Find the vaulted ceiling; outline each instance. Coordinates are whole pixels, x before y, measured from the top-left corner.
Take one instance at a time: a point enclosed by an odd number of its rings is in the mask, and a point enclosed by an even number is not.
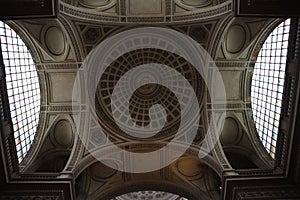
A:
[[[30,174],[38,180],[35,174],[45,173],[52,174],[50,180],[68,179],[72,181],[71,192],[74,199],[179,199],[184,197],[190,199],[225,199],[224,182],[226,176],[234,177],[272,174],[276,161],[267,153],[258,137],[252,116],[250,90],[254,64],[260,47],[272,29],[277,26],[283,19],[263,18],[239,18],[232,15],[232,1],[213,0],[65,0],[58,3],[58,17],[51,19],[34,19],[7,21],[27,43],[35,60],[41,88],[41,107],[39,125],[34,142],[28,154],[20,164],[19,168],[22,174]],[[182,74],[193,88],[199,103],[200,117],[195,137],[189,147],[180,158],[170,164],[152,172],[142,173],[130,173],[115,169],[100,162],[90,153],[97,150],[99,154],[110,155],[114,153],[110,148],[109,143],[131,152],[151,152],[166,146],[175,136],[181,121],[181,107],[175,95],[166,87],[156,84],[147,84],[138,88],[130,99],[129,113],[133,121],[140,126],[147,126],[150,122],[149,109],[156,104],[163,105],[166,109],[167,119],[161,131],[156,135],[147,139],[137,139],[125,133],[116,123],[113,114],[110,100],[118,80],[131,69],[148,63],[156,63],[166,65]],[[171,29],[188,36],[198,43],[210,54],[216,65],[214,70],[218,70],[223,81],[226,93],[226,102],[217,94],[210,94],[209,87],[214,79],[204,80],[190,62],[180,55],[157,48],[145,48],[127,52],[110,63],[100,78],[94,98],[98,125],[102,127],[104,135],[99,134],[96,128],[86,134],[85,129],[78,129],[77,118],[78,108],[74,106],[74,90],[79,72],[86,61],[87,56],[100,44],[119,33],[136,28],[149,26]],[[221,131],[220,139],[205,157],[199,157],[200,150],[208,131],[212,112],[217,113],[224,122]],[[111,165],[120,166],[131,159],[124,157],[108,161]],[[158,72],[154,72],[145,79],[156,80]],[[137,76],[132,79],[143,82],[142,76]],[[161,118],[157,117],[155,122],[159,123]],[[212,97],[217,104],[212,105]],[[124,115],[121,110],[120,119]],[[138,191],[148,191],[143,193]]]

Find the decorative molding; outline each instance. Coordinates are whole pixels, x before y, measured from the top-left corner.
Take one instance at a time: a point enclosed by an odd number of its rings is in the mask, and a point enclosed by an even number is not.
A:
[[[173,11],[172,9],[173,5],[172,7],[173,3],[172,0],[166,0],[166,16],[170,16],[173,15]]]
[[[72,28],[72,23],[63,16],[64,15],[59,14],[58,17],[58,19],[64,28],[64,29],[70,40],[71,44],[73,44],[74,52],[76,59],[76,61],[80,62],[82,61],[84,57],[83,55],[84,55],[83,51],[81,47],[81,41],[78,41],[76,35],[76,30],[73,26]]]
[[[117,16],[105,15],[96,13],[88,12],[88,11],[77,8],[62,2],[61,2],[59,6],[60,13],[63,14],[70,16],[79,17],[77,18],[85,19],[96,20],[106,22],[119,22],[119,17]]]
[[[0,200],[38,200],[36,199],[43,200],[64,200],[65,198],[64,191],[62,190],[36,190],[33,192],[34,191],[23,190],[15,191],[11,191],[7,190],[9,191],[0,191]]]
[[[34,43],[36,47],[38,54],[40,58],[38,63],[44,62],[63,61],[67,60],[72,61],[74,60],[74,52],[72,46],[70,45],[69,38],[66,32],[57,19],[46,19],[38,21],[32,20],[23,20],[18,22],[23,28],[26,33],[31,36],[30,38]]]
[[[73,112],[73,109],[72,105],[50,105],[48,106],[42,106],[41,108],[41,112]]]
[[[70,157],[65,169],[65,171],[70,171],[74,173],[74,178],[75,178],[79,175],[76,170],[76,166],[79,161],[81,154],[83,150],[83,144],[82,146],[83,141],[78,137],[76,137],[74,143],[72,151],[70,155]]]
[[[216,34],[215,32],[213,39],[212,37],[212,41],[214,41],[212,45],[210,45],[209,51],[211,55],[212,58],[216,61],[218,61],[218,53],[221,49],[221,46],[225,36],[224,36],[226,32],[226,28],[231,24],[234,18],[233,18],[234,16],[230,13],[227,14],[223,16],[224,19],[219,22],[218,26],[215,30]]]
[[[55,70],[76,70],[80,68],[81,64],[82,63],[46,63],[44,64],[37,64],[36,67],[38,71]]]
[[[256,186],[249,188],[242,188],[238,187],[234,188],[235,198],[237,200],[258,199],[262,200],[263,199],[278,199],[299,198],[300,194],[299,190],[295,188],[284,188],[276,186],[268,187],[260,188],[262,187],[254,187]],[[253,190],[251,191],[248,190]]]
[[[189,15],[185,14],[186,15],[178,15],[173,16],[172,20],[178,22],[181,21],[189,21],[189,20],[193,21],[199,19],[208,18],[208,17],[212,18],[212,17],[224,14],[231,11],[232,6],[230,1],[227,2],[222,4],[221,4],[217,6],[216,5],[214,9],[209,9],[206,11],[202,11],[198,13],[193,13]]]
[[[0,199],[3,200],[17,200],[15,199],[22,200],[35,200],[39,199],[44,200],[61,200],[62,198],[61,196],[57,196],[55,195],[51,196],[45,195],[27,195],[21,194],[23,195],[18,195],[18,196],[14,194],[14,191],[13,194],[9,194],[8,196],[4,195],[1,195]]]
[[[216,61],[215,63],[218,68],[242,68],[239,70],[244,70],[244,67],[245,69],[248,65],[248,61],[230,61],[232,62],[226,61]]]
[[[255,176],[257,177],[262,176],[260,177],[266,176],[270,176],[274,175],[274,170],[271,169],[267,170],[255,169],[249,170],[245,170],[239,169],[241,170],[236,170],[236,174],[237,173],[241,176],[248,176],[246,177]]]
[[[232,11],[231,0],[212,7],[210,7],[204,10],[203,9],[197,10],[197,9],[185,14],[166,15],[161,17],[155,17],[154,15],[146,16],[126,15],[126,0],[120,0],[120,10],[121,14],[120,16],[116,16],[109,13],[101,12],[97,12],[91,11],[87,9],[81,9],[65,3],[61,2],[59,6],[60,14],[65,15],[79,19],[85,19],[90,21],[94,21],[106,23],[154,23],[187,22],[198,21],[202,19],[206,19],[210,17],[216,17],[221,15]],[[170,8],[172,4],[170,4],[169,0],[166,0],[166,4],[167,8],[166,9],[167,13],[170,13]]]
[[[210,110],[221,110],[219,111],[226,110],[245,110],[246,106],[245,107],[245,103],[241,102],[236,102],[238,103],[234,103],[218,104],[214,104],[212,107],[212,104],[208,103],[207,105],[207,109]]]

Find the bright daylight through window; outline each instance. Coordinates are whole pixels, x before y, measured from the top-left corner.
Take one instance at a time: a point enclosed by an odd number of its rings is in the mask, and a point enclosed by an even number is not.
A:
[[[30,52],[18,34],[6,24],[0,21],[0,31],[2,55],[5,68],[7,89],[14,132],[17,154],[20,163],[27,153],[33,141],[37,129],[40,109],[40,91],[39,82],[35,65]]]
[[[268,37],[264,43],[259,53],[254,69],[251,88],[251,97],[253,116],[259,137],[262,143],[272,158],[275,158],[276,144],[277,140],[282,101],[287,55],[288,42],[290,26],[290,19],[287,19],[274,29],[272,33]]]

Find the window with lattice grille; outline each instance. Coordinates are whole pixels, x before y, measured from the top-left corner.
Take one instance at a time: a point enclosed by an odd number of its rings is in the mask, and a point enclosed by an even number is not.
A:
[[[265,41],[258,55],[254,68],[251,89],[251,97],[253,116],[259,137],[262,143],[272,158],[275,158],[276,145],[278,134],[279,123],[281,112],[281,108],[285,75],[288,46],[288,42],[290,26],[290,19],[287,19],[274,29]]]
[[[36,68],[30,52],[23,41],[15,31],[2,21],[0,21],[0,32],[2,55],[5,68],[7,91],[10,107],[11,117],[13,125],[17,154],[20,163],[27,153],[34,139],[38,124],[40,108],[40,87]]]

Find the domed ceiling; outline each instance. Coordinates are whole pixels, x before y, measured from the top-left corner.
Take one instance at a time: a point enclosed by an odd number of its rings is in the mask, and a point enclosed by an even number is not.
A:
[[[271,163],[264,153],[258,139],[252,132],[249,115],[250,105],[249,82],[251,81],[252,69],[249,64],[253,63],[254,46],[265,28],[269,27],[272,21],[234,18],[231,14],[231,1],[212,0],[64,0],[59,3],[59,14],[57,19],[37,22],[28,20],[20,21],[20,26],[31,35],[36,44],[37,54],[40,58],[37,68],[41,76],[44,99],[41,112],[45,114],[45,133],[28,161],[28,167],[23,171],[30,172],[56,172],[73,178],[77,199],[145,200],[150,199],[174,200],[197,199],[219,199],[222,194],[222,176],[227,172],[241,173],[235,169],[255,168],[268,169]],[[122,39],[127,38],[123,34],[130,30],[149,26],[176,31],[194,40],[196,45],[201,45],[212,57],[217,67],[208,65],[208,74],[209,80],[205,82],[197,70],[178,49],[184,48],[183,43],[170,50],[170,46],[164,45],[162,49],[155,45],[142,46],[123,52],[118,48],[107,61],[108,65],[95,80],[92,96],[85,99],[93,99],[93,123],[84,123],[78,128],[76,123],[77,109],[72,117],[74,86],[78,72],[86,66],[81,67],[97,47],[117,35],[122,35]],[[123,98],[128,92],[126,87],[116,90],[118,85],[129,72],[144,65],[158,65],[165,66],[183,76],[191,87],[198,101],[200,118],[191,128],[190,124],[196,121],[194,115],[199,110],[184,109],[191,101],[178,79],[170,79],[174,84],[174,91],[159,82],[166,73],[160,68],[143,68],[143,73],[136,73],[127,80],[130,85],[140,85],[129,97],[128,113],[121,105],[114,113],[113,95]],[[219,142],[215,145],[210,153],[202,147],[209,135],[209,125],[214,111],[226,119]],[[155,136],[138,138],[128,133],[135,128],[126,123],[129,118],[139,127],[144,128],[151,124],[158,126],[164,123],[161,130]],[[180,134],[171,152],[154,157],[144,156],[172,142],[182,124],[186,133],[197,130],[195,139],[188,134],[184,138]],[[214,76],[216,71],[220,71],[226,90],[226,102],[222,101],[219,94],[209,93],[209,85],[216,80]],[[150,172],[139,171],[144,162],[113,150],[112,146],[117,146],[121,152],[140,154],[149,160],[150,165],[161,167]],[[179,159],[163,167],[166,156],[178,154],[182,143],[192,140]],[[165,115],[159,112],[150,113],[155,104],[164,107]],[[89,134],[75,135],[84,131],[89,124]],[[184,116],[191,116],[191,122],[183,122]],[[124,122],[126,130],[119,126],[118,121]],[[182,96],[178,97],[175,92],[183,90]],[[218,101],[215,107],[212,103],[214,96]],[[103,67],[100,60],[95,67]],[[185,97],[186,101],[182,105],[180,99]],[[101,155],[101,161],[96,159],[96,155]],[[102,134],[95,124],[100,125]],[[165,38],[173,38],[168,34]]]
[[[140,65],[152,63],[164,64],[175,69],[183,75],[188,81],[196,92],[198,102],[203,102],[205,89],[205,83],[201,77],[191,65],[183,58],[175,54],[161,50],[155,49],[140,49],[124,54],[111,64],[106,70],[102,76],[98,85],[96,97],[96,102],[97,114],[102,127],[105,127],[107,133],[128,140],[129,139],[134,139],[120,129],[115,123],[112,113],[110,102],[111,97],[115,87],[120,78],[128,71]],[[156,135],[147,139],[147,140],[170,139],[177,131],[180,124],[181,117],[181,113],[180,105],[177,98],[172,91],[162,85],[154,84],[145,84],[137,89],[131,97],[130,100],[129,111],[132,119],[138,126],[147,126],[152,121],[149,116],[149,109],[156,104],[160,104],[166,109],[167,119],[163,129]],[[153,81],[159,78],[156,73],[149,72],[141,74],[137,74],[130,81],[149,82],[149,79]],[[159,113],[155,113],[156,115],[153,123],[160,124],[164,117]],[[127,116],[123,113],[119,113],[118,117]],[[182,90],[180,84],[178,84],[177,89]],[[183,114],[188,116],[189,112]]]

